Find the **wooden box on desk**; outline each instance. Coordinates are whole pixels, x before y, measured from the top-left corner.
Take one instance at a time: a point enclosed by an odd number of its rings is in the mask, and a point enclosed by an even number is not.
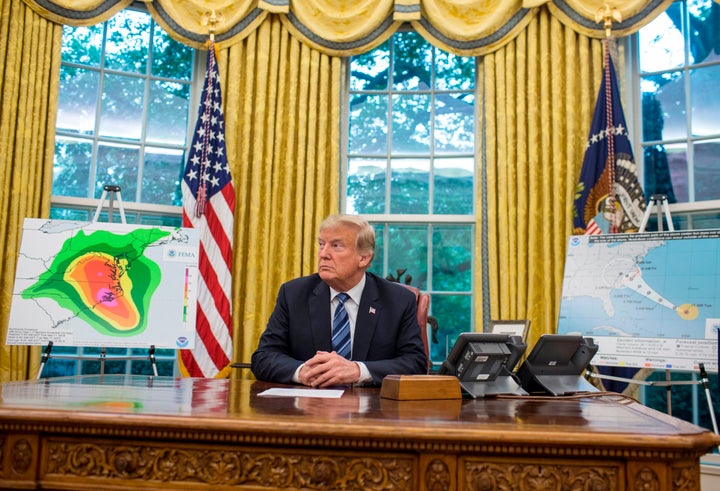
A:
[[[455,376],[439,375],[388,375],[383,380],[380,393],[380,397],[389,399],[400,400],[425,400],[448,399],[461,399],[462,395],[460,385],[458,380]]]

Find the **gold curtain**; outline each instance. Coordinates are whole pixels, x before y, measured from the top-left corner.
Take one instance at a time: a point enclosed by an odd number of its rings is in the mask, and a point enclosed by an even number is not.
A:
[[[572,199],[584,153],[585,142],[600,83],[603,63],[601,42],[576,33],[562,24],[546,10],[541,10],[524,31],[505,47],[481,59],[479,79],[481,98],[479,148],[483,148],[477,173],[479,185],[476,257],[483,270],[476,273],[476,307],[480,319],[530,319],[532,328],[527,343],[531,346],[540,334],[554,332],[559,306],[566,240],[572,225]]]
[[[0,293],[0,381],[25,379],[36,375],[40,358],[39,348],[31,349],[23,345],[6,345],[6,339],[17,257],[24,217],[48,217],[52,182],[52,168],[55,124],[60,66],[61,27],[39,16],[22,3],[8,0],[1,3],[0,31],[0,143],[0,210],[0,250],[4,251],[0,263],[0,275],[2,286]]]
[[[236,360],[248,361],[274,305],[276,293],[281,283],[293,277],[315,272],[317,228],[325,216],[339,210],[340,100],[343,66],[339,58],[327,56],[298,42],[275,15],[262,22],[257,30],[240,43],[221,51],[219,66],[223,79],[227,145],[238,199],[236,208],[235,251],[233,289],[234,351]]]

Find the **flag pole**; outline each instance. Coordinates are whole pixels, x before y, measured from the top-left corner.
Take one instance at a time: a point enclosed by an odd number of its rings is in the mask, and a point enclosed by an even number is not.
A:
[[[207,200],[207,183],[205,178],[206,170],[206,162],[208,162],[208,157],[205,153],[209,145],[210,132],[209,134],[210,118],[212,110],[210,106],[205,106],[205,113],[204,117],[205,127],[202,162],[199,168],[200,175],[195,214],[196,217],[201,217],[205,212],[205,208]],[[215,29],[220,20],[220,17],[214,8],[210,11],[204,13],[201,22],[203,26],[208,26],[209,39],[205,44],[209,51],[208,55],[212,64],[215,65]]]
[[[616,179],[616,164],[614,142],[614,131],[612,89],[610,81],[610,67],[609,67],[613,20],[620,22],[622,21],[622,16],[618,9],[605,3],[604,6],[599,8],[596,13],[596,22],[602,22],[605,30],[604,47],[604,69],[606,105],[605,104],[606,116],[607,145],[608,147],[606,167],[609,173],[608,186],[608,198],[605,203],[605,212],[612,216],[617,214],[615,185]],[[618,233],[618,220],[612,220],[609,231],[611,233]]]
[[[199,270],[197,304],[195,343],[193,348],[179,350],[180,371],[184,376],[199,377],[223,377],[229,375],[232,356],[232,278],[235,194],[225,142],[225,131],[220,79],[215,50],[215,35],[223,18],[220,11],[208,10],[201,15],[200,23],[208,28],[206,72],[198,113],[181,186],[183,197],[183,226],[197,229],[200,241],[198,265]]]

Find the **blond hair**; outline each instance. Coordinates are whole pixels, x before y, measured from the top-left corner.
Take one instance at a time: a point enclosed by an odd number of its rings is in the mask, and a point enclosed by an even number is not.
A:
[[[341,225],[349,225],[357,228],[357,233],[355,246],[357,251],[363,255],[370,255],[374,256],[375,246],[375,231],[368,221],[359,215],[343,214],[333,214],[324,219],[320,225],[319,231]]]

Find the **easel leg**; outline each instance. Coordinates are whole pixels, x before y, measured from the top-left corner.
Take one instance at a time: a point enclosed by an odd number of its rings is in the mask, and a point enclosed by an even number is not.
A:
[[[37,375],[36,379],[40,380],[45,365],[48,360],[50,356],[53,345],[53,341],[49,341],[47,346],[44,352],[42,357],[41,362]]]
[[[154,376],[158,376],[158,374],[155,355],[155,345],[151,345],[149,351],[148,356],[151,363],[152,368]]]
[[[718,428],[711,396],[708,376],[703,363],[699,363],[700,377],[700,381],[704,388],[708,404],[708,407],[714,432],[718,435]]]
[[[120,190],[121,190],[120,186],[114,185],[105,185],[97,208],[91,222],[96,223],[98,220],[106,199],[108,199],[108,193],[110,193],[109,197],[108,216],[108,222],[113,222],[114,204],[114,200],[117,199],[118,203],[118,210],[120,214],[121,222],[123,224],[127,223],[124,211],[124,204],[123,206]]]
[[[670,385],[671,379],[671,375],[669,370],[666,370],[666,380],[668,383],[666,386],[666,392],[667,414],[672,416],[672,396],[671,383]]]
[[[674,231],[674,227],[669,208],[669,203],[666,195],[657,194],[650,197],[650,205],[647,207],[639,228],[637,232],[645,232],[649,218],[652,212],[653,208],[655,208],[657,213],[658,231],[663,232],[663,213],[667,224],[669,231]]]

